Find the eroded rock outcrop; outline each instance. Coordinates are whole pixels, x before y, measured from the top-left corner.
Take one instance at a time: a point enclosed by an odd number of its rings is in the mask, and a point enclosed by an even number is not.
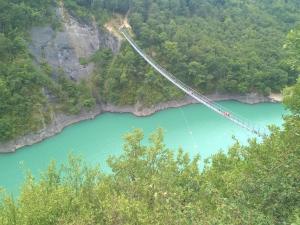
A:
[[[114,53],[118,52],[121,44],[119,40],[112,35],[97,27],[95,22],[89,25],[80,23],[74,18],[61,6],[61,7],[57,9],[57,15],[60,19],[62,26],[60,30],[53,30],[50,26],[42,27],[34,27],[31,31],[31,43],[29,47],[31,52],[38,63],[46,62],[57,71],[60,67],[70,78],[77,80],[88,77],[93,72],[94,66],[92,63],[85,65],[80,65],[80,58],[86,59],[92,55],[101,48],[110,48]]]

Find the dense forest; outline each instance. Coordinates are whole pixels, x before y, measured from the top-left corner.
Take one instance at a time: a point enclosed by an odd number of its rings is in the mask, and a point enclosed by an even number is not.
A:
[[[16,199],[2,191],[0,199],[0,225],[119,225],[124,224],[133,225],[168,224],[189,225],[194,224],[217,225],[221,224],[236,225],[300,225],[300,219],[300,166],[300,79],[295,86],[286,90],[285,103],[292,113],[285,117],[285,122],[282,128],[272,127],[269,137],[264,137],[262,143],[252,139],[247,146],[242,146],[237,142],[226,153],[220,152],[204,162],[203,169],[199,169],[200,157],[191,158],[181,149],[173,151],[164,146],[162,130],[158,130],[150,138],[150,144],[146,146],[142,144],[144,138],[142,131],[136,130],[126,135],[122,156],[108,158],[108,164],[111,169],[111,173],[102,173],[98,166],[92,167],[85,164],[81,159],[70,155],[69,164],[59,167],[55,163],[51,163],[47,171],[43,172],[38,180],[29,174],[21,190],[20,196]]]
[[[29,31],[32,26],[50,24],[55,29],[61,29],[61,23],[55,14],[55,9],[62,2],[66,9],[84,25],[96,21],[100,29],[105,30],[104,25],[118,15],[127,16],[135,39],[143,49],[163,66],[183,81],[204,94],[213,93],[247,93],[254,92],[267,95],[271,92],[280,92],[282,88],[295,82],[297,74],[289,65],[288,56],[288,49],[283,47],[288,31],[300,24],[300,3],[296,0],[264,0],[260,1],[214,0],[154,0],[66,0],[60,1],[52,0],[27,1],[13,0],[0,0],[0,126],[0,142],[10,140],[46,126],[53,118],[53,114],[60,112],[76,114],[85,109],[89,110],[98,102],[107,102],[119,105],[138,104],[149,106],[164,101],[183,98],[184,94],[178,90],[157,74],[124,42],[119,52],[115,55],[108,49],[101,49],[88,59],[81,59],[85,63],[92,62],[96,64],[94,75],[88,80],[75,82],[67,78],[63,72],[53,76],[53,69],[45,62],[38,66],[28,49],[30,41]]]

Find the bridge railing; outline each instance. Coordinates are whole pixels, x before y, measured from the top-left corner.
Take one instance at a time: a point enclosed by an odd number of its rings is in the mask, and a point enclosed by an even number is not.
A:
[[[250,131],[254,132],[257,134],[259,134],[248,120],[227,109],[219,104],[213,101],[204,95],[201,94],[197,91],[187,85],[177,78],[172,74],[166,70],[157,63],[148,55],[143,52],[143,50],[138,47],[132,38],[131,38],[126,30],[121,28],[120,31],[129,42],[144,59],[162,75],[186,93],[202,103],[219,114],[223,115],[224,116],[230,120],[247,129]]]

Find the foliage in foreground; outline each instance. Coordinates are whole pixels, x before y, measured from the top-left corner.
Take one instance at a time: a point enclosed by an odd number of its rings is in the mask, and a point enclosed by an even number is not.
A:
[[[282,129],[273,127],[271,135],[267,137],[260,143],[252,139],[246,147],[237,143],[229,149],[227,154],[221,152],[215,155],[205,163],[203,171],[199,169],[199,156],[192,158],[180,149],[175,153],[166,147],[163,143],[163,135],[160,129],[150,137],[150,145],[142,145],[143,134],[140,130],[136,130],[126,135],[123,154],[118,157],[112,157],[107,161],[111,169],[111,174],[103,174],[99,168],[87,166],[79,159],[71,156],[68,165],[58,169],[53,162],[37,182],[30,174],[21,191],[20,197],[16,200],[3,194],[0,206],[0,224],[7,225],[45,225],[58,224],[62,225],[141,224],[205,224],[209,225],[222,224],[243,225],[290,224],[299,225],[300,211],[300,166],[300,118],[298,113],[285,118],[285,123]],[[289,101],[289,108],[294,107],[295,102]],[[300,88],[300,80],[295,87]],[[300,98],[298,94],[294,99]]]

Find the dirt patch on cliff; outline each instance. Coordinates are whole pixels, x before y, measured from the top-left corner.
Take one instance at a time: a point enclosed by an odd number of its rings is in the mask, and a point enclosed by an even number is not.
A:
[[[271,93],[269,96],[270,99],[276,102],[282,102],[283,100],[283,95],[280,93]]]
[[[131,27],[128,21],[128,16],[123,16],[119,14],[115,14],[114,18],[107,22],[104,26],[111,34],[118,38],[118,40],[122,40],[124,39],[122,35],[120,34],[119,29],[121,27],[125,27],[129,29],[131,29]]]

